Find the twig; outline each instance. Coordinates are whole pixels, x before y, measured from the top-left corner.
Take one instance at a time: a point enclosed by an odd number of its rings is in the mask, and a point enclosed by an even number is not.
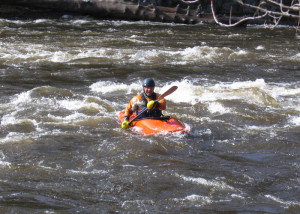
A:
[[[241,19],[237,22],[233,24],[231,23],[232,9],[231,7],[230,14],[229,24],[226,24],[219,22],[214,11],[213,0],[211,0],[211,8],[213,17],[215,21],[215,22],[221,26],[228,27],[233,27],[238,25],[245,21],[261,19],[267,16],[271,17],[274,21],[274,25],[272,28],[276,27],[279,23],[283,17],[291,18],[300,20],[300,4],[294,4],[294,1],[291,2],[291,6],[287,6],[282,3],[282,0],[280,0],[280,3],[276,2],[273,0],[263,0],[258,6],[252,5],[245,3],[241,0],[232,0],[243,6],[251,8],[256,10],[256,12],[251,16],[244,18]],[[265,5],[272,5],[280,8],[280,12],[273,11],[262,7]],[[299,15],[293,14],[289,11],[298,12],[299,12]],[[264,13],[263,15],[259,15],[259,11]],[[255,15],[258,14],[258,16]]]
[[[220,25],[220,26],[227,27],[232,27],[237,26],[242,23],[246,21],[251,20],[261,19],[267,16],[268,14],[268,12],[264,12],[266,13],[260,16],[252,17],[248,17],[244,18],[233,24],[224,24],[218,21],[218,20],[214,11],[213,2],[213,0],[211,0],[211,8],[213,17],[216,23]]]

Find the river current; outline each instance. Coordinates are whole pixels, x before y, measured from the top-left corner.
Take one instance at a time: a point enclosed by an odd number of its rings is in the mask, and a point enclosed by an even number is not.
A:
[[[0,18],[0,213],[251,213],[299,213],[300,201],[300,39],[295,37],[295,28],[280,26],[273,30],[258,26],[228,29],[207,25],[183,25],[141,22],[111,21],[65,16],[60,19],[10,20]],[[140,92],[143,79],[151,76],[156,82],[156,92],[162,93],[174,85],[178,86],[177,91],[166,97],[167,107],[163,114],[178,118],[186,127],[186,134],[159,134],[146,137],[134,129],[122,130],[117,116],[133,96]]]

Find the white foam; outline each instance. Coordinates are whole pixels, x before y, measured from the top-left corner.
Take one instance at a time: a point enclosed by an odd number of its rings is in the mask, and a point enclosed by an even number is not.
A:
[[[131,37],[127,39],[127,40],[137,44],[137,43],[140,44],[151,44],[152,42],[145,41],[139,40],[137,35],[132,35]]]
[[[18,124],[22,124],[23,123],[28,125],[31,124],[34,126],[37,126],[38,124],[35,120],[29,119],[21,119],[17,118],[16,113],[17,112],[13,112],[15,113],[4,115],[1,120],[1,125],[5,126],[6,125]]]
[[[222,104],[215,102],[211,103],[210,103],[208,107],[208,109],[211,113],[216,114],[214,113],[223,114],[229,113],[232,111],[228,108],[225,108]]]
[[[297,125],[295,126],[300,126],[300,117],[295,116],[297,117],[293,117],[290,119],[290,123]]]
[[[79,113],[76,111],[74,113],[63,118],[63,120],[68,122],[77,121],[81,119],[86,119],[87,117],[85,114]]]
[[[284,96],[282,97],[295,96],[300,95],[300,88],[287,88],[285,85],[284,87],[278,86],[274,86],[269,89],[269,92],[272,96],[277,97]]]
[[[168,90],[172,86],[178,86],[178,89],[167,97],[167,99],[175,103],[187,103],[193,105],[200,103],[207,103],[209,112],[222,114],[229,113],[233,110],[224,106],[218,101],[225,100],[243,100],[246,102],[262,105],[267,105],[278,106],[278,98],[284,96],[288,97],[293,96],[298,96],[300,93],[300,88],[290,88],[294,86],[281,86],[268,84],[262,79],[257,79],[254,81],[244,81],[228,83],[219,83],[211,86],[203,85],[195,80],[192,81],[187,79],[173,82],[166,84],[162,87],[157,86],[155,90],[156,92],[161,94]],[[104,94],[122,91],[129,95],[131,92],[138,93],[141,89],[141,85],[140,81],[128,85],[123,83],[118,83],[110,81],[100,81],[91,85],[90,89],[95,92],[103,93]],[[295,103],[294,108],[298,106],[296,101],[294,100]],[[293,106],[293,103],[289,104]]]
[[[236,52],[232,53],[238,56],[246,55],[249,53],[247,51],[243,50],[237,50],[239,51],[234,51]]]
[[[197,207],[200,207],[204,205],[211,204],[213,202],[210,197],[198,195],[196,194],[191,194],[193,195],[189,195],[184,198],[177,198],[171,199],[172,201],[181,203],[184,202],[190,202],[195,203],[196,208]]]
[[[77,25],[88,24],[86,23],[91,23],[91,21],[90,20],[76,19],[77,20],[73,20],[72,23]]]
[[[132,52],[128,50],[115,50],[111,48],[87,48],[81,47],[75,48],[69,49],[71,48],[60,49],[51,45],[53,44],[38,44],[16,43],[11,44],[1,43],[1,51],[0,56],[2,59],[6,59],[6,63],[13,63],[17,64],[21,63],[25,60],[31,63],[49,62],[56,62],[60,63],[65,62],[71,62],[77,60],[88,58],[104,58],[117,60],[118,59],[124,59],[125,56]],[[85,63],[84,61],[80,63]]]
[[[31,99],[30,95],[31,91],[26,91],[28,92],[23,92],[18,95],[12,100],[12,104],[14,105],[25,104],[23,103],[28,103],[32,100]]]
[[[291,57],[292,60],[296,61],[300,61],[300,53],[297,54]]]
[[[14,142],[20,142],[26,138],[23,133],[12,132],[8,132],[10,133],[8,134],[3,138],[0,139],[1,144],[9,143]]]
[[[11,163],[10,162],[2,161],[0,159],[0,166],[10,167],[11,165]]]
[[[1,125],[5,126],[6,125],[13,124],[17,123],[18,119],[17,121],[14,111],[13,113],[4,115],[1,120]]]
[[[217,84],[211,88],[218,90],[235,90],[249,88],[262,88],[262,89],[266,87],[266,83],[265,83],[264,79],[257,79],[254,81],[250,81],[236,82],[225,84],[227,83]]]
[[[104,94],[109,93],[120,91],[126,91],[126,93],[130,93],[132,90],[136,91],[141,90],[141,83],[137,82],[138,83],[132,83],[129,85],[123,84],[125,83],[117,83],[110,81],[100,81],[95,83],[90,86],[91,91]]]
[[[258,130],[262,131],[260,130],[268,130],[271,128],[267,126],[259,126],[249,125],[251,126],[246,126],[245,125],[246,129],[250,130],[254,130],[254,131]]]
[[[191,129],[191,126],[189,124],[185,123],[184,124],[184,128],[185,126],[184,132],[186,133],[190,133]]]
[[[254,49],[259,50],[265,50],[265,47],[263,45],[259,45]]]
[[[247,55],[247,51],[239,49],[235,50],[227,47],[211,47],[206,45],[200,46],[189,47],[182,49],[174,48],[148,49],[150,50],[132,49],[113,49],[109,47],[95,48],[86,48],[82,43],[82,46],[76,48],[72,47],[73,48],[66,47],[63,49],[56,47],[49,43],[42,44],[30,44],[22,43],[16,44],[15,42],[11,44],[3,44],[3,51],[1,51],[1,58],[5,58],[7,63],[14,63],[18,64],[24,62],[24,59],[31,63],[49,62],[68,63],[75,63],[72,61],[88,58],[103,58],[114,61],[114,63],[123,63],[127,61],[133,63],[137,62],[145,64],[146,63],[159,63],[166,62],[172,64],[186,64],[200,61],[207,62],[237,57]],[[136,43],[150,43],[152,42],[140,40],[134,35],[131,37],[122,39]],[[85,20],[75,20],[73,24],[80,25],[89,22]],[[79,63],[86,63],[83,59]],[[44,20],[40,20],[41,24]]]
[[[0,151],[0,166],[9,167],[11,166],[11,163],[7,161],[5,161],[6,157],[2,151]]]
[[[90,50],[78,49],[79,50],[73,49],[75,50],[56,51],[49,56],[46,57],[45,60],[48,60],[52,62],[69,62],[74,60],[85,59],[83,58],[102,57],[108,57],[107,54],[108,56],[107,52],[111,49],[88,49]]]
[[[58,52],[54,52],[52,56],[52,58],[50,58],[50,61],[55,62],[67,62],[71,60],[72,59],[73,59],[72,55],[69,54],[65,52],[61,51],[56,51]]]
[[[185,79],[181,81],[177,81],[170,84],[167,84],[161,88],[159,87],[156,88],[156,91],[161,94],[168,90],[170,87],[174,86],[178,86],[178,89],[167,97],[168,100],[170,100],[175,103],[192,103],[193,105],[195,98],[196,100],[199,96],[198,94],[200,93],[201,95],[201,87],[199,86],[194,85],[192,82],[186,79]]]
[[[68,110],[73,110],[71,111],[77,110],[81,108],[85,105],[81,100],[60,100],[56,102],[60,105],[59,106]]]
[[[230,113],[231,109],[225,107],[220,103],[216,101],[223,100],[231,100],[242,99],[248,102],[252,102],[260,104],[264,104],[265,100],[264,95],[269,96],[268,86],[263,79],[258,79],[254,81],[237,82],[217,84],[210,86],[199,86],[195,83],[188,80],[183,80],[179,82],[175,82],[170,85],[167,85],[158,91],[164,91],[172,85],[178,85],[178,90],[173,93],[166,98],[176,103],[188,103],[194,105],[198,103],[208,103],[208,110],[213,113],[217,113],[221,114]]]
[[[98,170],[94,169],[91,171],[87,171],[81,170],[83,171],[79,170],[67,170],[68,173],[73,174],[81,174],[85,175],[92,174],[105,174],[109,173],[108,171],[104,170]]]
[[[231,194],[231,197],[234,198],[241,199],[245,199],[245,197],[241,195],[235,194]]]
[[[38,19],[34,20],[34,23],[38,23],[37,24],[49,22],[49,20],[47,19]]]
[[[176,176],[184,180],[185,181],[199,184],[201,185],[214,187],[221,190],[226,190],[224,189],[230,190],[234,190],[234,188],[222,181],[211,180],[207,180],[203,178],[200,177],[196,178],[192,177],[188,177],[183,175],[176,174]]]
[[[177,52],[177,54],[180,54],[183,61],[187,61],[185,62],[192,61],[196,61],[203,60],[208,61],[217,59],[225,57],[229,54],[235,53],[236,52],[231,49],[226,47],[219,48],[219,47],[199,46],[194,46],[196,47],[188,48],[187,48],[180,52]]]
[[[129,206],[136,205],[143,205],[147,204],[149,205],[153,205],[156,203],[152,200],[132,200],[128,201],[124,201],[122,204],[122,208]]]
[[[269,195],[265,195],[265,197],[279,203],[284,205],[286,209],[287,208],[291,206],[300,206],[300,203],[295,201],[285,201],[279,198],[268,194]]]
[[[206,196],[202,196],[194,194],[193,195],[187,196],[186,195],[185,200],[194,201],[202,201],[207,203],[211,203],[211,202],[210,198]]]
[[[142,50],[138,50],[129,55],[131,61],[136,62],[134,61],[139,61],[143,63],[152,63],[153,60],[160,60],[158,61],[164,60],[171,64],[185,64],[194,62],[199,61],[212,61],[217,60],[221,58],[228,58],[228,54],[231,57],[240,56],[248,54],[248,52],[244,50],[233,50],[229,48],[225,47],[220,48],[218,47],[211,47],[205,45],[201,46],[188,47],[182,50],[174,49],[162,49]],[[126,55],[126,52],[123,52],[122,55]],[[176,60],[172,59],[176,58]]]
[[[137,52],[131,55],[130,54],[130,59],[133,61],[142,61],[142,62],[155,58],[160,53],[155,50],[138,50]]]

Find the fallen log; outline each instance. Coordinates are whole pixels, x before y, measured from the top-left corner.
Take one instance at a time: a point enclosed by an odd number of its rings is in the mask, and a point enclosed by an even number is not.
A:
[[[139,1],[113,0],[13,0],[15,1],[2,0],[2,8],[4,5],[17,8],[19,12],[15,11],[14,15],[19,16],[28,16],[40,13],[41,15],[45,10],[50,17],[51,10],[54,14],[61,13],[73,13],[92,16],[105,19],[135,20],[141,20],[159,22],[168,22],[193,24],[213,19],[210,15],[209,19],[200,16],[202,15],[194,9],[190,11],[184,8],[174,7],[170,7],[158,6],[153,3],[140,3]],[[6,12],[2,11],[0,15],[4,16]],[[13,14],[9,13],[12,17]]]
[[[135,0],[12,0],[1,0],[0,13],[0,17],[21,18],[58,18],[65,14],[87,15],[103,19],[124,20],[138,20],[158,22],[167,22],[188,24],[207,23],[212,24],[229,23],[229,26],[245,26],[249,23],[254,24],[264,24],[268,23],[272,24],[272,19],[267,16],[262,19],[245,19],[245,17],[254,15],[252,14],[240,14],[245,10],[240,7],[236,10],[232,12],[232,5],[237,5],[238,2],[244,3],[240,0],[194,0]],[[295,20],[292,20],[290,24],[295,25]],[[256,12],[253,9],[252,13]],[[252,6],[255,8],[258,6]]]

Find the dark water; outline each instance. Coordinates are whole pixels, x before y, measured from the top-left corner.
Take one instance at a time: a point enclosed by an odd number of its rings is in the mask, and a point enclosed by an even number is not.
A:
[[[300,213],[300,156],[300,40],[295,37],[295,29],[281,26],[274,30],[253,26],[243,29],[225,29],[214,26],[198,25],[194,26],[138,22],[102,21],[85,18],[55,20],[13,20],[0,19],[0,77],[0,209],[1,213],[206,213]],[[175,84],[180,88],[167,98],[168,109],[163,114],[176,117],[186,126],[187,134],[160,134],[152,136],[144,136],[135,130],[122,130],[116,115],[124,108],[131,97],[141,91],[142,79],[152,76],[156,81],[156,91],[162,93]]]

